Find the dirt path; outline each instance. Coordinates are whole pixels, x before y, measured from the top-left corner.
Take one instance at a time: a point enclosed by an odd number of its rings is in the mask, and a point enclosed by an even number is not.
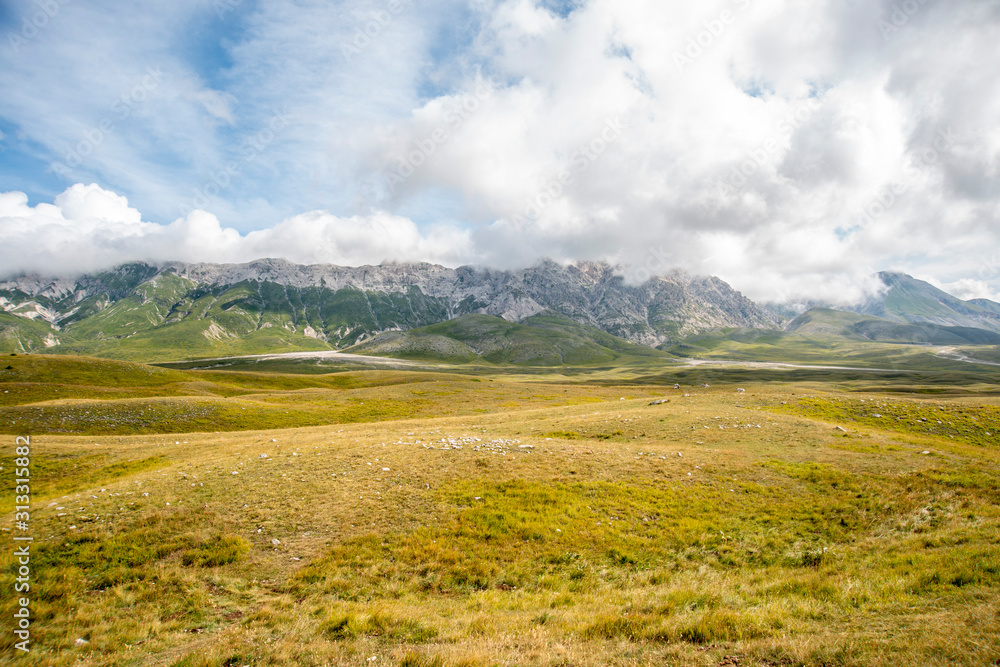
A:
[[[741,367],[776,370],[795,369],[818,370],[843,370],[877,372],[890,372],[895,369],[853,367],[845,366],[815,365],[807,365],[778,362],[765,362],[722,360],[711,360],[689,359],[680,363],[684,366],[691,367],[710,365],[729,367]]]
[[[934,355],[939,357],[974,364],[992,366],[1000,366],[1000,363],[976,359],[968,356],[959,351],[954,347],[945,347],[938,350]]]

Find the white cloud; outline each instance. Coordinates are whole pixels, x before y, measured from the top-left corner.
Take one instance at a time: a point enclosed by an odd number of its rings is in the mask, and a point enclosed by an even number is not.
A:
[[[528,2],[499,2],[477,45],[495,79],[508,82],[409,181],[405,194],[442,186],[462,193],[472,215],[478,215],[477,246],[492,265],[519,265],[545,254],[560,259],[606,258],[642,268],[652,263],[721,276],[754,298],[788,300],[811,298],[842,302],[863,298],[870,274],[888,268],[923,269],[948,281],[960,278],[970,267],[960,259],[1000,244],[996,174],[1000,166],[995,109],[1000,102],[1000,89],[989,73],[1000,69],[993,33],[998,17],[975,3],[927,4],[887,41],[879,31],[878,18],[892,15],[892,4],[824,2],[799,7],[783,0],[698,3],[678,8],[675,3],[592,0],[555,26],[534,19]],[[626,127],[620,139],[582,171],[573,171],[573,155],[596,136],[608,117],[621,119]],[[439,99],[393,127],[413,145],[425,132]],[[575,177],[553,201],[545,193],[562,168]],[[720,33],[718,18],[729,20]]]
[[[57,196],[54,203],[29,206],[27,196],[19,192],[0,193],[0,264],[8,275],[25,272],[46,275],[67,275],[103,269],[130,261],[244,262],[265,257],[282,257],[297,263],[328,263],[346,265],[375,264],[388,260],[437,262],[455,267],[473,254],[468,233],[443,226],[423,235],[411,220],[384,213],[342,218],[318,211],[301,214],[270,228],[243,235],[234,229],[223,227],[215,216],[199,209],[167,225],[142,221],[139,212],[129,206],[125,198],[94,185],[77,185]]]
[[[114,193],[102,189],[95,184],[85,185],[77,184],[72,186],[55,198],[54,203],[66,219],[73,220],[99,220],[107,222],[133,224],[141,223],[141,215],[139,211],[129,207],[127,199]]]
[[[987,299],[1000,302],[1000,292],[995,291],[987,282],[981,280],[971,279],[964,279],[950,284],[941,285],[940,288],[948,293],[965,300],[978,299]]]

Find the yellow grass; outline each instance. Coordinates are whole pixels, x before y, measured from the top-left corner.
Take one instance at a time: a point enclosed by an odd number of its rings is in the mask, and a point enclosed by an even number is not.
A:
[[[14,652],[12,633],[1,634],[0,651],[10,664],[53,665],[986,665],[1000,661],[1000,450],[976,437],[951,437],[851,421],[830,421],[817,411],[828,401],[889,400],[874,394],[843,395],[819,385],[719,387],[595,387],[540,378],[528,383],[496,377],[361,388],[366,404],[407,391],[423,402],[419,418],[386,418],[373,405],[372,420],[295,429],[129,436],[35,436],[31,452],[49,481],[36,477],[33,509],[32,652]],[[892,398],[916,416],[947,406],[974,415],[997,404],[989,398],[916,399]],[[7,529],[0,561],[5,620],[13,614],[13,550]],[[331,398],[311,389],[255,396],[262,403],[318,403]],[[2,448],[4,482],[11,478],[12,437]],[[431,417],[434,406],[453,416]]]

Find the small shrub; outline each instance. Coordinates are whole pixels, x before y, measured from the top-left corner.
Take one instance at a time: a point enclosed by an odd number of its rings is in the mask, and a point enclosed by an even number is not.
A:
[[[644,633],[648,624],[647,619],[632,616],[606,615],[587,627],[584,631],[584,635],[589,638],[606,639],[617,639],[622,638],[632,640],[640,638]]]
[[[705,614],[695,621],[686,625],[680,632],[680,638],[687,642],[697,644],[709,644],[719,642],[732,642],[763,638],[769,636],[774,633],[764,625],[759,617],[722,610],[718,610]]]
[[[824,561],[826,556],[826,549],[816,549],[818,550],[807,551],[802,554],[801,561],[801,566],[806,567],[819,568]]]
[[[361,634],[361,625],[357,618],[354,614],[343,614],[335,617],[323,624],[320,629],[322,633],[331,639],[338,640],[353,638]]]
[[[616,548],[612,548],[609,552],[609,556],[614,563],[625,566],[634,566],[638,564],[638,560],[629,554],[619,550]]]
[[[369,636],[384,637],[414,643],[425,642],[437,636],[437,631],[411,619],[399,619],[375,610],[370,615],[363,617],[350,613],[336,615],[320,626],[320,631],[330,639],[338,640]]]
[[[439,657],[430,658],[411,651],[406,654],[400,663],[400,667],[444,667],[444,661]]]
[[[202,544],[195,548],[184,552],[182,556],[182,561],[185,566],[215,567],[239,561],[250,551],[250,543],[242,537],[233,535],[227,535]]]

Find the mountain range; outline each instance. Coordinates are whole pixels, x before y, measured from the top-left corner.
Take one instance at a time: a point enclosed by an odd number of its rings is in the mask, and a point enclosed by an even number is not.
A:
[[[604,263],[557,264],[548,260],[528,269],[505,271],[469,267],[449,268],[431,264],[383,264],[376,266],[297,265],[280,259],[265,259],[243,264],[130,263],[108,271],[73,278],[20,275],[0,282],[0,351],[43,351],[155,360],[291,351],[342,349],[367,354],[467,361],[478,358],[499,363],[551,365],[615,360],[624,355],[648,355],[665,350],[690,337],[722,330],[777,330],[871,341],[940,344],[1000,344],[1000,304],[983,299],[962,301],[906,274],[880,273],[886,291],[850,312],[818,307],[791,319],[771,308],[758,305],[716,277],[692,277],[678,271],[655,277],[640,285],[628,285],[616,268]]]

